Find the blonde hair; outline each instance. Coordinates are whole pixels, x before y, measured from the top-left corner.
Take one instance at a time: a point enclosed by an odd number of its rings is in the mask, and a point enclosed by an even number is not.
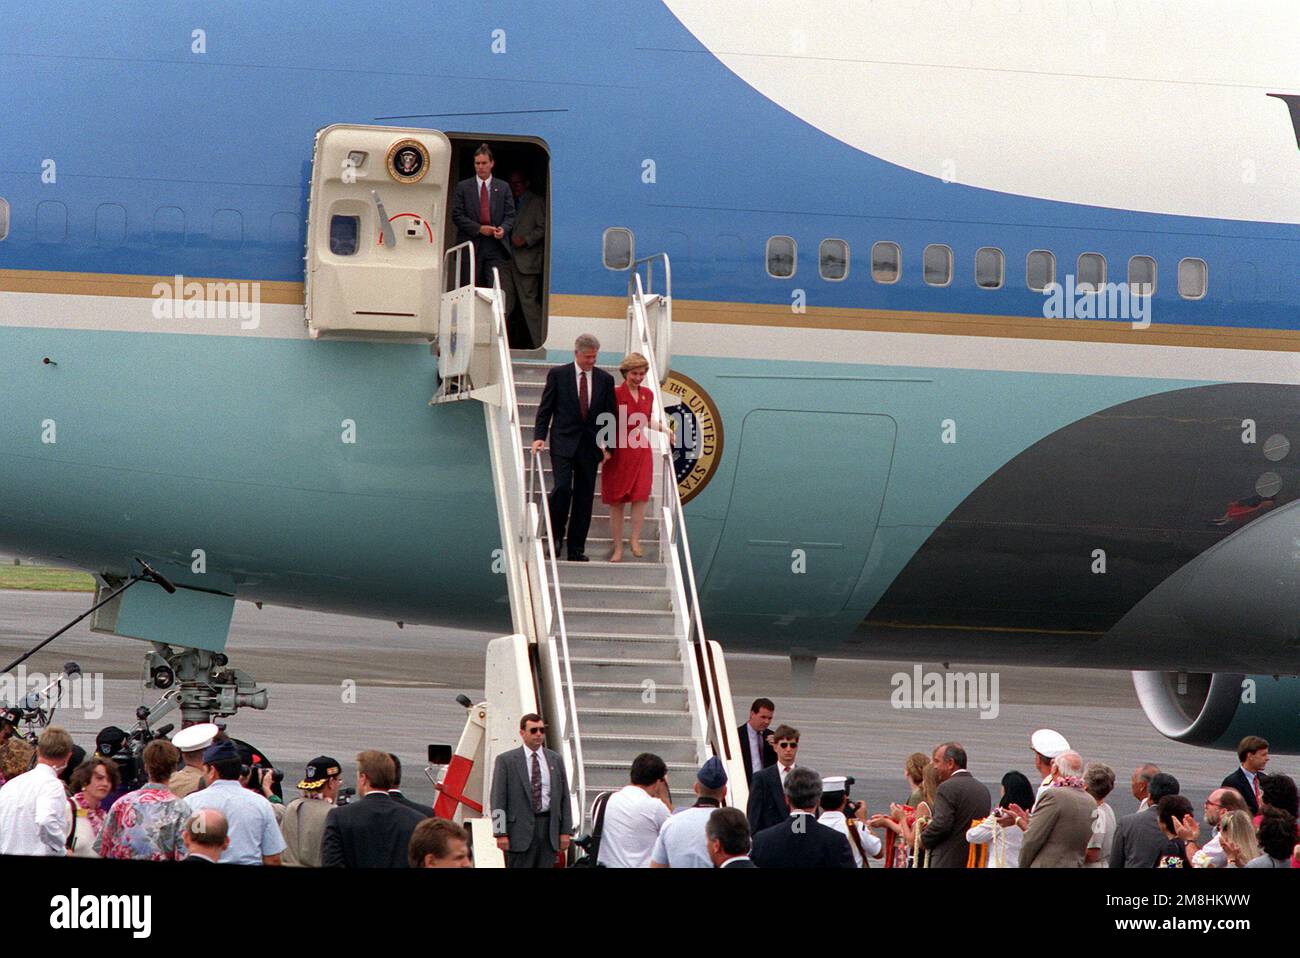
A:
[[[1258,857],[1261,853],[1252,819],[1247,811],[1231,811],[1224,815],[1220,823],[1220,831],[1238,847],[1243,857],[1248,860]]]
[[[648,361],[644,356],[638,352],[629,352],[617,368],[625,380],[627,373],[636,369],[645,369],[648,373],[649,367]]]
[[[937,767],[932,763],[924,767],[922,789],[925,802],[933,808],[938,788],[941,783]]]
[[[930,763],[930,757],[921,752],[913,752],[908,758],[905,764],[905,772],[907,776],[918,788],[923,781],[924,770]]]

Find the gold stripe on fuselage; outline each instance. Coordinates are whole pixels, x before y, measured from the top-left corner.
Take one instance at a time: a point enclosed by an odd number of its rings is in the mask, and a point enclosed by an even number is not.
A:
[[[1126,322],[1025,316],[808,306],[802,314],[782,305],[673,299],[674,322],[761,327],[986,337],[1036,340],[1234,349],[1300,353],[1300,330],[1246,329],[1230,327],[1154,324],[1141,330]],[[0,269],[0,291],[11,292],[151,298],[156,283],[174,283],[176,277]],[[623,297],[553,294],[548,298],[551,315],[622,319],[626,316],[626,301]],[[258,282],[262,304],[303,305],[305,293],[301,282],[241,280],[185,276],[187,282],[205,283]]]

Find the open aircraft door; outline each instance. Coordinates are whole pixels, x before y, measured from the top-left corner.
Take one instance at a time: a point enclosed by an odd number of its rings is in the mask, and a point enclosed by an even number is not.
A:
[[[314,147],[306,251],[306,322],[311,336],[418,337],[433,339],[438,333],[445,228],[448,207],[451,146],[445,134],[432,130],[337,124],[318,131]]]

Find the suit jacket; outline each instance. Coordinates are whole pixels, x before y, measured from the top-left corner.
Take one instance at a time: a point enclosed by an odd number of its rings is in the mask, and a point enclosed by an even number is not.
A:
[[[532,805],[531,773],[526,755],[527,748],[522,746],[498,755],[495,763],[491,791],[491,805],[494,836],[507,835],[511,852],[524,852],[531,846],[535,818]],[[557,753],[543,746],[541,750],[550,774],[550,837],[552,849],[560,850],[560,834],[571,835],[573,828],[567,777],[563,762]]]
[[[733,858],[719,867],[722,868],[748,868],[752,869],[757,867],[750,858]]]
[[[752,767],[752,759],[750,751],[747,723],[743,723],[738,729],[738,735],[747,782],[752,784],[753,775],[755,771]],[[767,768],[777,763],[777,758],[774,750],[770,743],[770,735],[762,739],[761,750],[762,768]]]
[[[433,807],[413,801],[396,789],[394,789],[389,792],[390,797],[400,804],[413,809],[421,813],[424,818],[434,817],[434,812]]]
[[[1023,838],[1019,859],[1019,868],[1039,868],[1082,867],[1088,843],[1092,836],[1092,815],[1097,807],[1096,801],[1083,790],[1067,787],[1053,787],[1044,792],[1038,801],[1029,819],[1029,826]]]
[[[510,251],[515,267],[520,273],[533,275],[542,273],[545,245],[545,199],[527,191],[519,197],[512,237],[523,239],[524,245],[520,247],[510,243]]]
[[[1111,868],[1152,868],[1168,840],[1160,829],[1156,806],[1151,806],[1141,811],[1124,817],[1118,821],[1109,864]]]
[[[453,196],[452,218],[458,230],[458,242],[473,241],[477,258],[505,262],[510,262],[509,242],[514,224],[515,212],[513,197],[507,183],[495,177],[491,177],[490,194],[491,225],[503,227],[505,236],[500,240],[480,234],[480,210],[478,178],[473,176],[458,183]]]
[[[856,868],[847,836],[816,821],[810,814],[789,815],[785,821],[757,832],[754,836],[751,857],[756,868],[826,868],[831,867]],[[803,828],[796,827],[801,819]]]
[[[1220,787],[1228,787],[1236,789],[1242,796],[1249,808],[1252,817],[1258,814],[1258,805],[1255,795],[1248,778],[1239,766],[1235,771],[1223,780]]]
[[[323,867],[408,867],[408,848],[413,830],[424,817],[420,813],[396,802],[384,792],[372,792],[346,805],[333,808],[327,816],[321,846],[321,863]]]
[[[936,793],[932,818],[921,834],[921,843],[930,853],[930,867],[965,868],[969,849],[965,836],[972,822],[987,817],[992,806],[988,789],[968,772],[962,771],[954,774],[940,785]]]
[[[790,814],[782,786],[779,766],[774,764],[755,773],[751,780],[747,811],[747,815],[752,835],[786,821]]]
[[[614,379],[608,372],[592,367],[588,414],[586,421],[581,418],[575,363],[570,362],[549,369],[535,420],[534,439],[546,440],[549,432],[552,455],[598,463],[602,457],[597,438],[606,416],[613,417],[612,421],[617,427],[617,407],[614,391]],[[617,435],[611,432],[604,448],[617,447]]]

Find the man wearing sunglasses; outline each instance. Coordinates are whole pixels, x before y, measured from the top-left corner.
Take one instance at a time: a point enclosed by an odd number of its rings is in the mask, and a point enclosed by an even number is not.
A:
[[[504,854],[507,868],[547,868],[555,865],[557,855],[567,850],[573,830],[566,773],[560,756],[543,745],[546,727],[539,714],[527,713],[520,720],[522,747],[500,754],[495,762],[491,790],[491,817],[497,844]]]
[[[789,815],[784,788],[785,779],[795,764],[801,734],[790,726],[782,724],[776,728],[770,739],[777,756],[776,764],[755,772],[751,782],[747,813],[751,834],[756,834],[763,829],[786,821]]]

